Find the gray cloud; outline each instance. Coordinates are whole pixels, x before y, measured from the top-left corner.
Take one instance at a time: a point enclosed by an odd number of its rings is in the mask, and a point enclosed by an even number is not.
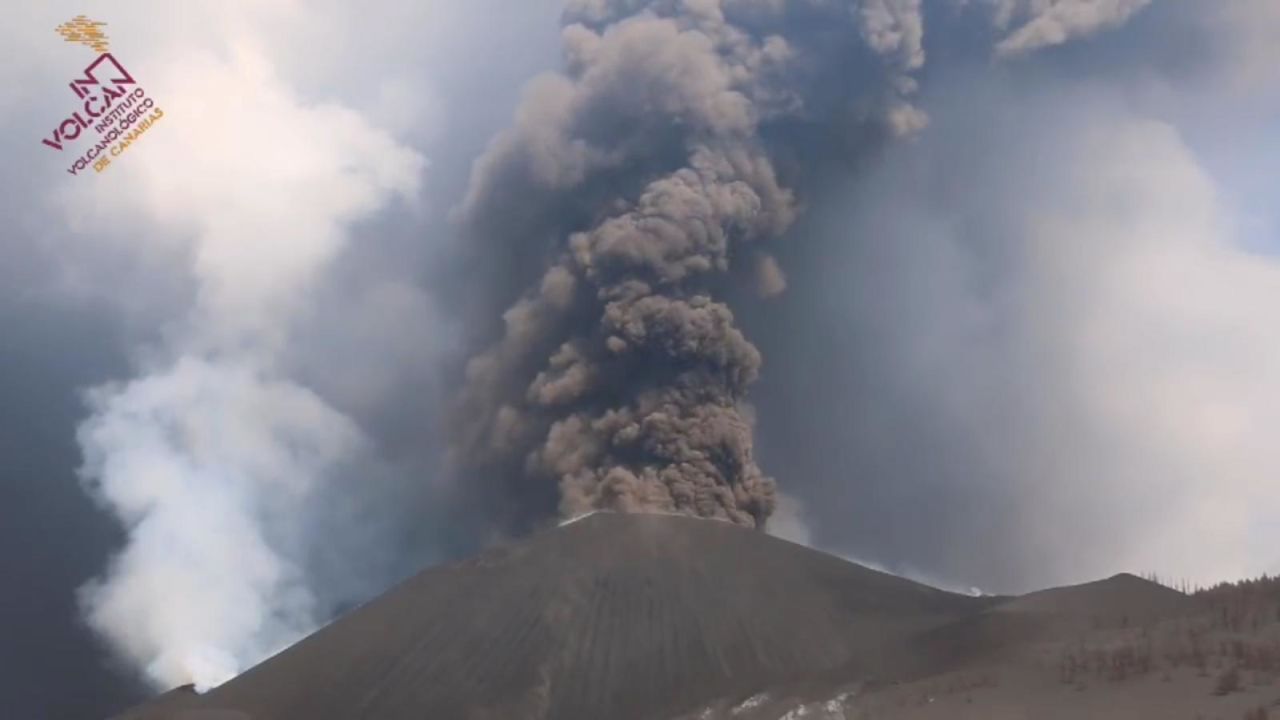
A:
[[[1264,318],[1274,305],[1275,238],[1247,237],[1238,186],[1260,170],[1222,161],[1223,149],[1237,146],[1259,112],[1277,117],[1273,91],[1240,94],[1219,79],[1250,71],[1233,51],[1206,55],[1199,72],[1153,78],[1141,42],[1159,51],[1164,37],[1145,39],[1146,22],[1134,24],[1092,49],[1110,61],[1105,73],[1089,60],[1029,64],[995,75],[979,64],[946,72],[919,99],[935,122],[913,142],[888,149],[871,170],[820,200],[799,230],[817,241],[780,258],[792,279],[781,320],[747,323],[768,362],[758,393],[762,463],[788,469],[786,489],[804,501],[815,543],[959,584],[1010,591],[1142,568],[1201,581],[1274,571],[1274,458],[1263,434],[1277,410],[1272,363],[1278,348]],[[1180,24],[1208,47],[1233,48],[1240,35],[1218,35],[1233,25],[1208,6],[1151,9],[1154,27]],[[1251,135],[1264,148],[1274,128]]]

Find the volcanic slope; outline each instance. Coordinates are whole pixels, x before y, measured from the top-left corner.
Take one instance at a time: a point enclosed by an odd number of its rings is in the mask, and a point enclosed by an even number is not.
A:
[[[826,687],[920,677],[936,669],[914,640],[934,628],[981,613],[995,601],[944,592],[731,524],[677,516],[600,513],[488,551],[468,561],[427,570],[219,688],[199,697],[182,689],[118,717],[122,720],[380,720],[549,718],[571,720],[672,718],[699,707],[741,701],[767,688],[772,696]]]

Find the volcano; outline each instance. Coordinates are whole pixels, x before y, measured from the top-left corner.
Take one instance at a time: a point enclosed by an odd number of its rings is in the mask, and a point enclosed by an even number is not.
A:
[[[129,720],[176,719],[319,720],[457,718],[634,719],[675,716],[720,701],[737,703],[765,689],[800,693],[815,685],[884,681],[928,671],[929,659],[912,652],[913,638],[982,610],[993,601],[944,592],[729,523],[666,515],[598,513],[455,564],[429,569],[204,696],[182,688],[118,717]]]
[[[761,720],[941,719],[1182,717],[1188,712],[1256,712],[1270,686],[1263,684],[1222,694],[1231,684],[1214,673],[1251,669],[1261,684],[1269,667],[1280,685],[1280,606],[1208,606],[1196,598],[1132,575],[1013,597],[977,597],[945,592],[727,522],[668,515],[599,513],[489,550],[469,560],[426,570],[206,695],[181,687],[116,717],[120,720]]]

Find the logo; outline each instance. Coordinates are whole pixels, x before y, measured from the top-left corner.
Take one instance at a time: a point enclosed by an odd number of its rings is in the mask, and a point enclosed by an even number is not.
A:
[[[92,49],[98,56],[83,70],[83,77],[73,78],[68,85],[78,104],[41,142],[54,151],[63,152],[74,147],[79,154],[66,171],[75,176],[91,164],[96,173],[107,168],[163,116],[163,112],[129,72],[109,50],[109,39],[102,29],[107,24],[81,15],[57,27],[56,31],[66,42],[83,45]],[[89,136],[90,128],[96,135],[96,141],[88,147],[78,141]]]
[[[99,54],[109,52],[108,37],[99,29],[107,23],[90,20],[86,16],[80,15],[57,27],[56,31],[68,42],[85,44]]]

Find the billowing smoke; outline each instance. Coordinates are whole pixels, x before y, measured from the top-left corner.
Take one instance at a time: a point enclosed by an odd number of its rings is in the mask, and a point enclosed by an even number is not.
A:
[[[738,327],[725,297],[745,281],[762,297],[778,294],[786,277],[767,249],[792,226],[799,203],[775,167],[775,155],[789,155],[786,142],[771,149],[766,130],[801,122],[912,130],[925,122],[904,97],[915,89],[907,73],[923,64],[918,1],[861,3],[726,1],[591,2],[571,3],[563,33],[567,71],[533,82],[514,127],[499,137],[478,164],[461,217],[477,242],[491,253],[530,255],[529,245],[539,245],[548,268],[504,314],[500,339],[470,361],[461,400],[457,459],[471,476],[507,484],[503,491],[524,499],[557,495],[560,515],[572,516],[595,509],[678,512],[762,527],[776,506],[776,485],[755,462],[747,390],[760,374],[762,356]],[[854,92],[842,91],[816,105],[806,95],[858,51],[884,68]],[[529,199],[562,212],[556,223],[496,223]]]

